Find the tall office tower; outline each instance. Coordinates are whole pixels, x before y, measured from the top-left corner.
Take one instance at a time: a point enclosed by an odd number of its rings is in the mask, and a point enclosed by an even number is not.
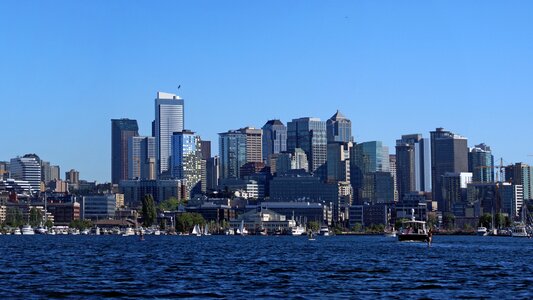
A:
[[[471,148],[468,154],[468,166],[469,170],[473,175],[473,182],[478,182],[483,183],[490,182],[494,182],[494,157],[492,154],[490,147],[482,143],[482,144],[477,145],[473,148]]]
[[[301,148],[306,153],[309,163],[309,170],[322,179],[325,180],[327,176],[326,162],[327,158],[327,146],[326,123],[317,118],[307,118],[294,119],[290,122],[288,122],[287,139],[287,151],[292,152],[297,148]]]
[[[432,188],[433,200],[438,202],[438,210],[446,212],[451,208],[446,206],[443,198],[442,185],[443,176],[447,173],[462,173],[468,171],[468,155],[467,140],[466,138],[445,130],[442,128],[437,128],[436,130],[431,132],[431,152]]]
[[[155,137],[136,136],[129,138],[128,145],[128,179],[147,179],[152,180],[156,179],[155,163],[156,159],[155,141]]]
[[[274,154],[283,152],[287,150],[287,129],[285,125],[279,120],[268,120],[262,128],[263,133],[262,142],[262,157],[264,162],[268,165],[270,165],[270,157]]]
[[[347,143],[353,141],[351,129],[352,125],[350,120],[345,117],[338,109],[337,111],[331,118],[326,121],[327,133],[327,143],[336,142],[343,142]]]
[[[50,162],[45,161],[41,161],[41,183],[42,181],[45,185],[47,184],[51,181],[50,176],[51,178],[51,169]]]
[[[79,182],[79,172],[74,169],[69,170],[71,171],[65,172],[65,181],[66,181],[73,184],[78,184]]]
[[[23,157],[19,157],[11,159],[9,167],[10,174],[13,179],[27,181],[30,185],[33,192],[40,192],[41,174],[41,170],[40,159],[33,155],[26,155]]]
[[[372,141],[354,145],[350,152],[350,180],[354,193],[354,199],[357,203],[361,203],[368,195],[373,195],[373,192],[363,192],[366,191],[371,191],[372,187],[374,184],[372,173],[379,172],[390,173],[390,164],[388,147],[384,146],[381,141]],[[379,179],[381,180],[383,176],[379,175]],[[391,192],[394,196],[393,186]],[[395,197],[393,196],[390,202]]]
[[[330,142],[327,146],[327,180],[329,183],[346,182],[350,182],[350,152],[353,145],[351,142]]]
[[[263,162],[262,155],[262,130],[249,127],[245,127],[238,130],[240,132],[246,135],[246,162]]]
[[[409,135],[402,135],[402,138],[396,141],[396,173],[398,189],[398,195],[400,200],[406,195],[412,192],[418,191],[429,192],[431,191],[431,167],[430,158],[431,156],[429,139],[423,138],[421,134],[411,134]]]
[[[188,130],[184,130],[181,132],[174,132],[172,139],[171,174],[174,179],[185,179],[186,194],[190,197],[202,192],[202,177],[205,170],[202,170],[202,165],[205,169],[205,160],[203,164],[202,159],[200,137],[193,132]]]
[[[504,213],[507,213],[510,217],[512,219],[519,217],[520,212],[524,202],[523,185],[516,185],[509,183],[503,182],[499,184],[499,194],[501,201],[501,205]]]
[[[523,185],[523,196],[524,200],[533,199],[533,166],[530,166],[524,163],[517,163],[510,166],[505,167],[505,180],[515,185]]]
[[[158,92],[155,101],[155,119],[154,130],[156,146],[156,160],[158,176],[163,173],[170,172],[171,141],[174,132],[182,132],[184,129],[184,100],[178,96],[173,94]]]
[[[206,160],[207,162],[211,157],[211,141],[203,140],[200,141],[201,145],[201,149],[202,159]]]
[[[442,211],[453,212],[458,211],[453,209],[457,206],[465,203],[467,199],[467,189],[468,185],[472,180],[472,174],[468,172],[454,173],[448,172],[441,176],[441,189],[443,207]]]
[[[396,155],[392,154],[388,156],[390,157],[389,158],[390,172],[392,176],[393,180],[394,190],[394,200],[396,203],[399,199],[398,189],[397,176],[397,160]]]
[[[307,172],[309,172],[309,162],[306,153],[300,148],[296,148],[294,151],[292,158],[291,165],[291,169],[292,169],[299,170],[297,169],[303,170]]]
[[[51,181],[55,180],[59,180],[61,179],[60,174],[60,166],[56,165],[51,165],[50,168],[50,179]]]
[[[123,118],[124,119],[111,119],[111,153],[111,167],[112,171],[111,178],[113,184],[117,184],[122,180],[128,179],[128,141],[130,137],[138,136],[138,125],[136,120],[127,119]]]
[[[236,179],[240,178],[240,168],[247,162],[246,158],[247,138],[246,134],[237,130],[231,130],[224,133],[219,133],[219,144],[220,166],[220,179]]]
[[[211,191],[217,190],[219,182],[220,174],[220,161],[219,156],[215,156],[210,158],[207,162],[206,167],[206,178],[207,182],[206,187],[207,190],[213,190]]]

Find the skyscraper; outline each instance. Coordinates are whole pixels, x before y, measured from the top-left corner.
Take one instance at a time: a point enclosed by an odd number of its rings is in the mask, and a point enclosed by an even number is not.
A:
[[[287,150],[292,153],[297,148],[301,148],[306,153],[309,163],[309,170],[322,179],[325,180],[327,176],[327,171],[325,165],[327,158],[327,146],[326,123],[317,118],[310,118],[306,117],[304,118],[294,119],[290,122],[288,122],[287,139]]]
[[[174,132],[172,139],[171,174],[174,179],[184,179],[187,196],[191,197],[198,193],[202,192],[202,176],[205,175],[203,168],[205,168],[205,160],[202,164],[201,146],[200,139],[194,132],[187,130],[180,132]]]
[[[423,138],[421,134],[411,134],[409,135],[402,135],[402,138],[396,141],[396,172],[398,192],[400,200],[408,193],[417,191],[430,192],[431,190],[431,174],[430,151],[430,146],[429,139]]]
[[[156,148],[158,175],[169,171],[170,165],[169,161],[171,154],[171,142],[173,133],[183,131],[184,127],[184,100],[178,96],[173,94],[158,92],[155,101],[155,121],[154,128]]]
[[[263,133],[262,142],[262,150],[263,152],[262,157],[264,162],[268,165],[270,164],[270,157],[271,155],[283,152],[287,150],[287,129],[285,125],[279,120],[268,120],[262,128]]]
[[[523,196],[524,200],[533,199],[533,166],[530,166],[524,163],[517,163],[510,166],[505,167],[505,180],[515,185],[523,185]]]
[[[24,157],[20,157],[14,158],[10,160],[9,168],[10,174],[13,179],[27,181],[30,185],[33,192],[40,192],[41,173],[41,169],[40,160],[36,157],[32,155],[25,155]]]
[[[238,130],[240,132],[246,135],[246,162],[263,162],[262,155],[262,131],[263,130],[249,127],[245,127]]]
[[[207,162],[211,157],[211,141],[203,140],[201,140],[201,149],[202,159],[206,160]]]
[[[220,177],[220,163],[219,156],[214,156],[209,159],[206,164],[206,181],[207,179],[206,188],[208,190],[216,190],[218,186],[218,182]]]
[[[128,141],[130,137],[138,136],[138,126],[137,121],[123,118],[124,119],[112,119],[111,122],[111,148],[112,170],[111,179],[113,184],[118,184],[122,180],[128,179]]]
[[[442,181],[443,177],[446,173],[462,173],[468,171],[468,155],[467,140],[466,138],[445,130],[442,128],[437,128],[436,130],[431,132],[431,156],[432,186],[433,200],[437,201],[439,211],[450,211],[451,207],[446,207],[443,197]]]
[[[350,152],[353,145],[351,142],[330,142],[327,146],[327,181],[330,183],[336,183],[340,181],[345,182],[350,182]]]
[[[491,151],[490,147],[484,144],[479,144],[469,150],[468,156],[468,164],[469,170],[473,175],[473,182],[483,183],[494,182],[494,158]]]
[[[136,136],[130,138],[128,142],[128,179],[147,179],[152,180],[156,179],[155,160],[156,162],[155,143],[155,138],[153,137]]]
[[[219,144],[220,166],[220,179],[236,179],[240,178],[240,169],[247,161],[246,149],[247,141],[246,134],[237,130],[231,130],[224,133],[219,133]]]
[[[327,133],[327,143],[334,142],[345,142],[345,143],[353,141],[351,129],[352,125],[350,120],[345,117],[338,109],[337,111],[331,118],[326,121]]]

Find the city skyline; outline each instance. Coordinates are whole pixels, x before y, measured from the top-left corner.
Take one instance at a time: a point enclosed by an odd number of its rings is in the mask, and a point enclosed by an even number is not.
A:
[[[111,161],[109,120],[127,118],[138,121],[140,136],[150,136],[154,96],[158,91],[176,94],[185,99],[186,129],[191,129],[212,143],[213,155],[218,153],[218,133],[247,126],[259,128],[268,120],[279,119],[285,124],[296,118],[315,117],[325,121],[338,109],[352,121],[352,132],[356,142],[381,141],[392,150],[401,135],[420,133],[427,139],[431,130],[441,127],[468,138],[468,147],[484,143],[491,146],[495,160],[503,157],[505,165],[520,162],[532,164],[533,142],[527,138],[528,118],[520,117],[520,112],[533,108],[528,101],[533,93],[531,68],[533,64],[531,56],[533,28],[527,14],[533,4],[523,2],[506,5],[502,3],[485,2],[482,10],[476,4],[451,1],[447,3],[424,2],[420,5],[359,3],[341,2],[334,6],[316,3],[274,3],[270,6],[252,2],[229,8],[223,3],[211,3],[209,10],[201,10],[200,6],[162,2],[154,5],[107,3],[108,13],[102,13],[102,6],[66,2],[61,6],[53,7],[39,2],[29,8],[14,2],[0,3],[0,40],[4,46],[0,51],[2,67],[0,97],[8,110],[3,119],[11,128],[3,134],[7,142],[0,149],[0,162],[32,152],[64,170],[77,169],[83,179],[111,182]],[[181,18],[152,20],[161,11],[178,13]],[[28,16],[23,20],[16,17],[22,14]]]

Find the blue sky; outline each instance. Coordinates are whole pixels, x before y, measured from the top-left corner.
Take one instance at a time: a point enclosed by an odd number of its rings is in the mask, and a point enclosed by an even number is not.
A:
[[[533,1],[171,1],[5,1],[0,1],[0,99],[3,126],[0,161],[28,153],[37,153],[43,159],[61,166],[62,172],[72,168],[79,170],[81,179],[110,181],[110,119],[126,117],[138,120],[141,134],[149,135],[156,91],[177,93],[186,100],[186,128],[199,132],[203,139],[213,140],[213,153],[218,152],[217,133],[246,126],[261,127],[268,119],[279,118],[285,123],[293,118],[311,116],[326,120],[339,109],[352,120],[355,141],[381,140],[393,149],[394,141],[403,134],[422,133],[426,136],[436,127],[443,127],[469,138],[469,146],[483,142],[491,146],[497,159],[503,157],[505,163],[522,161],[532,163],[533,145],[531,130],[533,84]]]

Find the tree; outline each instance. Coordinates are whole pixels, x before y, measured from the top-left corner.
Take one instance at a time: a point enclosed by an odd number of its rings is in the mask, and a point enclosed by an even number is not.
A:
[[[445,213],[443,217],[443,221],[444,225],[447,229],[454,229],[455,227],[455,215],[452,213]]]
[[[180,204],[180,202],[177,198],[173,197],[170,198],[160,203],[158,207],[160,211],[176,211],[178,208]]]
[[[5,224],[12,227],[18,227],[22,225],[23,225],[23,218],[22,211],[18,208],[14,207],[12,208],[8,208],[6,212],[6,217]]]
[[[357,223],[353,226],[352,231],[355,232],[361,232],[362,229],[362,225],[359,223]]]
[[[179,215],[176,219],[176,230],[180,232],[188,232],[192,231],[193,227],[196,225],[203,225],[206,223],[205,220],[201,214],[197,213],[190,213],[186,212]]]
[[[41,225],[43,215],[42,214],[41,210],[34,207],[33,206],[30,210],[29,215],[29,224],[33,227],[35,227]]]
[[[491,227],[492,219],[492,215],[489,213],[484,213],[479,219],[479,226],[482,227],[490,228]]]
[[[401,219],[397,219],[395,223],[395,228],[401,228],[403,223],[407,221],[409,221],[409,219],[405,218],[399,218]]]
[[[148,227],[153,225],[155,223],[157,216],[154,202],[153,198],[151,194],[147,194],[143,199],[142,204],[142,210],[143,224]]]
[[[320,229],[320,224],[316,221],[312,221],[308,222],[308,228],[313,232],[318,232]]]
[[[93,223],[89,220],[74,220],[70,222],[69,227],[71,228],[75,228],[81,231],[92,227],[93,225]]]

